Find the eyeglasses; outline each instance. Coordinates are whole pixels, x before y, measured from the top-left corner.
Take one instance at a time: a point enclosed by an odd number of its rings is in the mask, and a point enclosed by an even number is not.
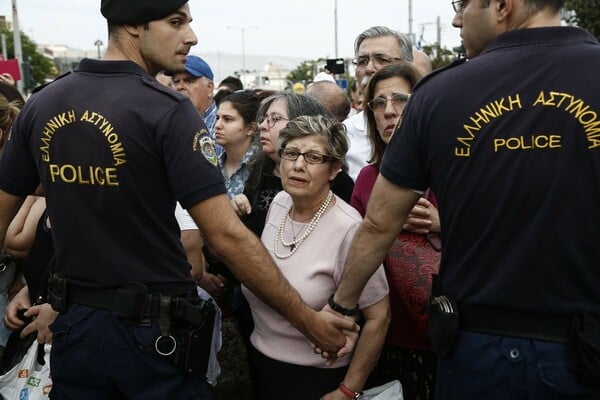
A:
[[[282,116],[278,114],[273,114],[269,115],[266,115],[259,117],[257,121],[259,125],[263,123],[266,119],[268,128],[272,128],[276,125],[275,124],[282,120],[289,121],[289,119]]]
[[[292,161],[296,161],[299,157],[299,156],[303,156],[305,161],[310,164],[321,164],[329,161],[335,159],[333,156],[327,155],[322,154],[316,151],[309,151],[302,153],[297,150],[288,148],[284,148],[279,150],[279,156],[283,159]]]
[[[456,12],[454,13],[461,13],[464,9],[466,1],[467,0],[453,0],[451,3],[454,11]]]
[[[362,69],[366,68],[370,61],[372,62],[374,67],[381,68],[392,63],[394,61],[403,61],[403,58],[395,57],[391,57],[384,54],[374,54],[370,56],[361,56],[352,60],[352,62],[356,67],[358,69]]]
[[[406,104],[410,98],[411,94],[401,93],[393,93],[390,98],[384,97],[379,97],[375,98],[368,103],[369,108],[374,112],[381,112],[385,110],[388,101],[391,101],[393,106],[397,108]]]

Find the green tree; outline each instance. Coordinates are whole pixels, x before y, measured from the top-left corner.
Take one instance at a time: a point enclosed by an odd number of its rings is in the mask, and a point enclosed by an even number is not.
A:
[[[21,67],[25,68],[29,65],[31,76],[29,82],[24,81],[24,86],[27,90],[44,83],[47,78],[54,77],[56,74],[56,68],[52,62],[42,54],[37,51],[37,45],[25,34],[21,31],[21,44],[23,56],[23,60],[27,63]],[[0,31],[6,35],[7,49],[7,55],[9,59],[15,57],[14,47],[13,32],[3,27]],[[27,77],[28,71],[24,71],[24,77]]]
[[[427,45],[423,46],[422,50],[430,57],[432,63],[432,67],[434,70],[442,67],[448,64],[454,60],[458,55],[453,52],[453,51],[446,48],[440,48],[440,46],[436,44],[431,45]]]
[[[305,83],[313,80],[314,76],[314,71],[316,66],[319,62],[319,60],[305,60],[297,67],[287,75],[287,79],[293,82],[301,82]]]
[[[301,82],[305,84],[312,82],[315,76],[315,70],[317,74],[326,63],[326,59],[320,58],[317,60],[308,60],[304,61],[297,67],[287,75],[287,79],[293,82]],[[348,65],[346,65],[346,72],[342,74],[335,75],[335,78],[341,80],[346,80],[348,83],[348,94],[351,83],[355,78],[348,73]]]
[[[574,12],[565,19],[569,23],[575,24],[580,27],[586,29],[597,38],[600,39],[600,0],[566,0],[566,9]]]

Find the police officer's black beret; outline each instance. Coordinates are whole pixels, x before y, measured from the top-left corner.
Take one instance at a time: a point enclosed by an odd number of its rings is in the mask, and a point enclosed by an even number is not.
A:
[[[101,0],[101,14],[110,22],[116,24],[140,24],[164,18],[178,9],[189,0]]]

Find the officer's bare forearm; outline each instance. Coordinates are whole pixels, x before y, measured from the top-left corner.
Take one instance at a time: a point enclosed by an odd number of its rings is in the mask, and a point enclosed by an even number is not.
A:
[[[224,261],[239,280],[264,302],[287,318],[293,326],[306,334],[312,315],[314,311],[308,308],[283,276],[258,238],[242,224],[225,196],[217,196],[196,205],[189,210],[191,214],[204,234],[212,249],[220,259]]]
[[[397,186],[379,175],[375,185],[367,209],[367,213],[354,238],[348,255],[342,280],[334,297],[336,303],[347,308],[353,308],[357,304],[359,296],[367,282],[383,261],[393,241],[400,232],[408,214],[419,197],[418,193]]]

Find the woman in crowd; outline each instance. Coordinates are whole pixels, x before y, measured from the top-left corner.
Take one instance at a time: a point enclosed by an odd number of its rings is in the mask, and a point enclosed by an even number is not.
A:
[[[414,315],[419,313],[401,294],[401,290],[396,289],[393,280],[389,278],[392,319],[374,383],[379,384],[398,378],[403,385],[404,399],[409,400],[423,400],[432,398],[436,359],[428,340],[426,330],[415,321]],[[379,168],[386,146],[401,119],[401,115],[413,89],[421,76],[409,62],[384,67],[371,77],[366,89],[365,98],[368,136],[372,149],[370,164],[363,168],[357,178],[352,196],[351,203],[364,217],[373,186],[379,173]],[[427,197],[422,197],[409,215],[404,230],[423,234],[440,233],[440,224],[435,199],[431,192],[426,192]],[[386,264],[386,271],[390,277],[390,266]],[[423,279],[430,285],[432,280],[428,277]]]
[[[311,307],[320,310],[327,304],[329,295],[334,292],[341,278],[348,249],[361,220],[360,215],[331,191],[331,184],[340,171],[348,145],[344,124],[322,116],[301,116],[290,121],[279,132],[280,179],[284,190],[275,196],[270,207],[261,239],[283,274]],[[251,363],[257,398],[262,400],[275,399],[345,399],[348,393],[356,394],[362,390],[368,376],[378,359],[389,321],[388,288],[382,268],[369,281],[359,301],[359,306],[364,322],[354,354],[337,360],[331,365],[325,366],[323,359],[314,353],[301,334],[277,313],[244,288],[244,292],[250,304],[256,327],[251,336]],[[267,115],[278,123],[278,115],[274,109]]]
[[[9,270],[5,269],[2,273],[7,275],[8,283],[12,288],[18,288],[11,300],[5,308],[6,303],[2,304],[3,317],[2,329],[9,328],[8,332],[3,332],[1,346],[8,345],[5,354],[6,358],[11,358],[16,349],[10,346],[20,346],[18,337],[8,342],[9,332],[14,330],[19,330],[22,337],[37,331],[37,338],[40,343],[50,343],[52,335],[47,326],[57,317],[49,304],[45,303],[46,284],[48,277],[48,269],[53,250],[49,222],[45,214],[45,197],[28,196],[8,228],[3,246],[3,251],[15,258],[15,262],[9,268],[14,268],[9,275]],[[0,156],[13,123],[23,105],[23,98],[8,90],[9,95],[13,94],[11,101],[4,95],[0,95]],[[17,315],[20,310],[24,312],[24,317],[36,319],[28,324]],[[21,283],[23,275],[27,284]],[[16,268],[17,263],[20,267]]]
[[[224,151],[221,156],[219,163],[224,177],[228,195],[230,199],[243,192],[245,183],[249,175],[248,162],[255,150],[254,140],[257,126],[256,121],[257,112],[260,104],[258,98],[254,93],[247,91],[240,91],[227,96],[222,100],[217,112],[217,120],[215,127],[216,142],[223,147]]]
[[[211,294],[217,301],[223,311],[222,326],[222,347],[218,357],[221,368],[221,375],[213,392],[215,399],[224,399],[232,397],[240,399],[252,399],[251,391],[250,374],[247,360],[245,339],[249,334],[241,334],[239,325],[244,326],[250,323],[245,320],[240,323],[237,319],[243,317],[239,312],[241,305],[245,303],[242,298],[240,284],[225,266],[205,247],[208,264],[207,270],[199,281],[199,285]],[[223,97],[218,107],[215,129],[216,143],[224,148],[219,163],[225,182],[229,199],[242,192],[249,174],[248,162],[256,150],[257,113],[260,103],[258,97],[251,91],[239,91]]]
[[[0,93],[0,157],[4,147],[14,119],[16,118],[22,105],[15,101],[11,101],[4,95]],[[9,299],[9,293],[13,280],[16,266],[10,257],[5,257],[2,253],[2,265],[0,271],[0,315],[4,315],[6,306]],[[11,332],[2,324],[0,327],[0,356]],[[1,93],[4,93],[5,88],[15,88],[0,80],[0,85]],[[6,251],[6,248],[0,250]]]
[[[242,218],[245,224],[259,237],[262,233],[267,211],[275,194],[282,190],[282,186],[279,171],[280,159],[277,152],[280,129],[286,126],[287,122],[299,116],[306,116],[329,115],[328,111],[316,100],[307,96],[286,92],[267,97],[261,104],[258,114],[261,150],[256,155],[251,164],[251,171],[243,194],[233,198],[232,203],[236,211]],[[354,184],[351,178],[344,171],[340,171],[333,182],[332,187],[333,192],[345,201],[349,202]]]

